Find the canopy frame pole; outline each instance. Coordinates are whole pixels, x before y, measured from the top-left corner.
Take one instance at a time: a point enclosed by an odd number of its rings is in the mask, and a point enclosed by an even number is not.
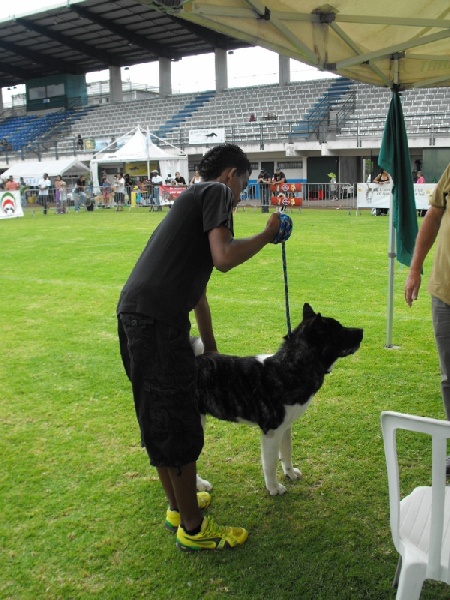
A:
[[[388,288],[387,311],[386,339],[385,348],[393,348],[393,325],[394,303],[394,282],[395,270],[396,248],[396,234],[394,226],[393,209],[393,194],[391,188],[389,215],[389,231],[388,254]],[[393,68],[393,77],[392,94],[398,92],[399,86],[399,60],[402,56],[401,52],[392,56]]]

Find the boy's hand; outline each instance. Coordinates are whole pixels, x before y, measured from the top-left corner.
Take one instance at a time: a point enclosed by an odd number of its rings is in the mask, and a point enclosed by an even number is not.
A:
[[[272,241],[275,244],[287,241],[291,234],[293,226],[292,221],[290,217],[284,213],[279,213],[279,217],[280,221],[279,229],[276,235]]]

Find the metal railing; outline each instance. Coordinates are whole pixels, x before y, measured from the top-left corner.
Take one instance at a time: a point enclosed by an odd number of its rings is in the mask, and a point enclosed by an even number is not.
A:
[[[428,145],[434,146],[437,137],[450,137],[450,113],[446,112],[442,113],[425,113],[410,115],[404,115],[405,127],[409,139],[428,138]],[[362,146],[362,140],[369,138],[381,138],[383,134],[386,119],[386,115],[381,116],[363,117],[347,117],[345,122],[340,128],[339,139],[356,139],[357,148]]]
[[[338,208],[357,209],[356,184],[346,183],[305,183],[301,184],[301,190],[294,192],[287,191],[277,194],[270,191],[270,185],[254,183],[248,186],[241,196],[241,201],[239,206],[246,207],[261,208],[262,210],[270,206],[274,209],[283,209],[289,211],[302,207],[307,208]],[[291,201],[297,199],[297,202]]]
[[[75,180],[65,178],[67,185],[65,191],[59,192],[52,186],[46,198],[40,197],[38,188],[28,188],[22,192],[22,204],[24,209],[33,211],[38,209],[64,213],[73,210],[113,209],[120,210],[125,207],[138,209],[142,208],[156,211],[172,205],[180,193],[189,186],[159,186],[146,182],[135,182],[125,187],[125,191],[119,192],[110,184],[94,187],[87,185],[82,193],[74,190]],[[283,193],[283,198],[271,191],[268,184],[253,183],[242,193],[238,209],[253,208],[266,212],[280,210],[291,212],[303,208],[325,208],[353,210],[357,208],[356,197],[356,184],[344,183],[302,183],[300,191]]]

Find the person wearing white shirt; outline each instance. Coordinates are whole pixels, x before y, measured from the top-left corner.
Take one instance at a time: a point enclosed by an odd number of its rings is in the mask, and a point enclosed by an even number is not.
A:
[[[116,211],[123,211],[123,207],[125,199],[125,180],[123,174],[119,173],[114,183],[114,200],[116,204]]]
[[[43,205],[44,210],[44,214],[47,214],[48,202],[49,189],[51,186],[51,182],[49,178],[47,173],[44,173],[43,178],[39,180],[38,186],[39,190],[39,203]]]
[[[163,185],[163,179],[157,170],[152,171],[152,176],[151,180],[153,187],[153,195],[155,202],[157,212],[162,210],[160,203],[160,190],[159,186]],[[149,210],[153,210],[153,207]]]

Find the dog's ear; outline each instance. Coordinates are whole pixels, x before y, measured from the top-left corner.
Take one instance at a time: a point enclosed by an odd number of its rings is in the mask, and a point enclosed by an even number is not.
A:
[[[315,316],[315,313],[311,306],[307,303],[306,302],[303,306],[303,320],[305,320],[311,318]]]

